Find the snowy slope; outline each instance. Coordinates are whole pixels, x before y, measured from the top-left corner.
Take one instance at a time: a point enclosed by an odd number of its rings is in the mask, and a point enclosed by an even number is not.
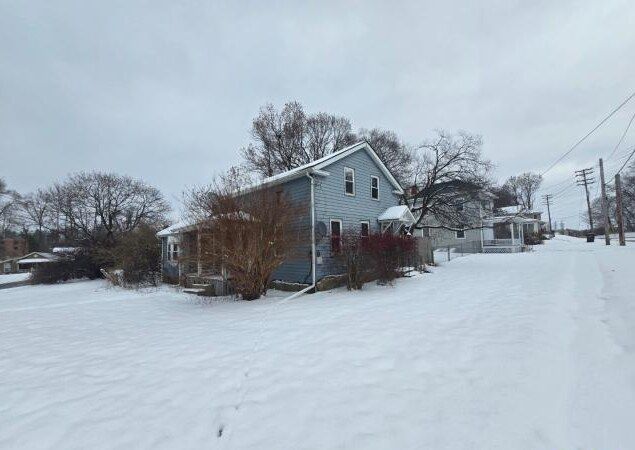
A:
[[[345,448],[408,449],[412,448],[473,449],[635,448],[635,427],[631,426],[635,409],[635,279],[630,275],[635,259],[635,248],[606,247],[574,239],[558,238],[528,254],[466,256],[435,268],[435,273],[399,281],[395,287],[368,286],[361,292],[326,292],[285,302],[279,298],[247,302],[215,302],[205,305],[169,289],[139,292],[113,289],[98,281],[52,286],[27,286],[0,291],[0,448],[30,448],[287,449]]]

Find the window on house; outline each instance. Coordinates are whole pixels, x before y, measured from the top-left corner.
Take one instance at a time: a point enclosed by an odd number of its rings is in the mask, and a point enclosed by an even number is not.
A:
[[[379,178],[376,176],[371,176],[371,198],[376,199],[380,198],[379,197]]]
[[[465,239],[465,230],[460,230],[456,231],[456,238],[459,239]]]
[[[369,222],[362,222],[360,223],[361,227],[361,238],[368,238],[369,236]]]
[[[341,234],[342,224],[340,220],[331,220],[330,224],[331,226],[331,249],[332,253],[339,253],[341,246]]]
[[[178,244],[172,244],[172,250],[171,254],[172,260],[178,260]]]
[[[464,207],[465,206],[461,203],[456,206],[456,211],[460,212],[463,211]]]
[[[345,168],[345,191],[346,195],[355,195],[354,171],[354,169],[349,168]]]

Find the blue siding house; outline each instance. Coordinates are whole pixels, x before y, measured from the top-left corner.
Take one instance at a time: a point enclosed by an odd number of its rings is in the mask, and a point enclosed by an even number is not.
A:
[[[274,186],[285,193],[285,197],[295,204],[306,205],[305,213],[297,220],[312,232],[305,244],[279,267],[272,279],[311,286],[325,276],[341,274],[344,270],[338,265],[333,251],[343,233],[351,232],[363,235],[383,231],[397,232],[404,227],[410,226],[414,219],[408,207],[399,205],[403,189],[367,142],[362,141],[333,153],[311,163],[265,179],[256,185],[245,189],[246,194],[257,189]],[[158,233],[162,241],[163,273],[169,277],[193,274],[201,275],[202,268],[190,262],[187,267],[179,263],[179,253],[183,247],[195,248],[196,226],[180,222]]]

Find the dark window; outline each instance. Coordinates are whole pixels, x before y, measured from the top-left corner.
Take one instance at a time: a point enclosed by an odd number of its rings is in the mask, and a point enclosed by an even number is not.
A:
[[[375,176],[371,176],[371,198],[376,199],[380,198],[379,197],[379,178]]]
[[[332,253],[339,253],[341,246],[341,221],[331,221],[331,249]]]
[[[365,222],[361,222],[361,237],[364,238],[368,238],[369,236],[369,223]]]
[[[178,244],[172,244],[172,260],[178,260]]]
[[[462,203],[456,206],[456,211],[460,212],[463,211],[464,207]]]
[[[354,176],[354,170],[349,168],[345,168],[345,193],[348,195],[355,195]]]
[[[458,230],[460,231],[456,231],[456,238],[459,239],[464,239],[465,237],[465,231],[463,230]]]

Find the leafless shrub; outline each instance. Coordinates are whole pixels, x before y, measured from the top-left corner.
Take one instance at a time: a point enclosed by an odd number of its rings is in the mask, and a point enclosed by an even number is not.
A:
[[[193,189],[186,193],[185,202],[190,216],[198,225],[201,232],[201,263],[209,267],[221,267],[227,272],[234,290],[245,300],[257,299],[266,292],[268,283],[274,271],[288,258],[292,257],[301,242],[306,239],[306,231],[298,219],[301,206],[297,206],[288,200],[284,192],[275,188],[263,188],[249,192],[243,192],[232,189],[227,179],[220,178],[212,185]]]
[[[413,238],[406,236],[387,233],[379,233],[362,236],[352,231],[346,231],[341,238],[341,245],[337,257],[345,269],[347,277],[347,289],[352,290],[362,289],[364,283],[375,279],[381,284],[390,284],[397,278],[403,275],[403,268],[408,265],[416,265],[416,246]]]

